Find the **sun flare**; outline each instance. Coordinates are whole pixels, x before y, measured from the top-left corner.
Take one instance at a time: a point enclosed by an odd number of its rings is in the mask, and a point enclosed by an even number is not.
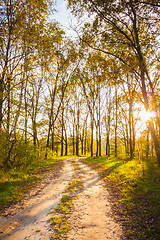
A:
[[[139,118],[140,117],[142,122],[146,122],[151,119],[154,118],[155,118],[155,112],[153,111],[147,111],[144,109],[142,109],[139,114]]]

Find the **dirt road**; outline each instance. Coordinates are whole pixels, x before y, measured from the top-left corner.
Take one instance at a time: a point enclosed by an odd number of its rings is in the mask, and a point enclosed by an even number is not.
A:
[[[0,239],[11,240],[49,240],[53,235],[53,231],[50,226],[50,223],[47,221],[51,212],[57,207],[67,187],[73,176],[77,174],[82,181],[82,187],[79,192],[77,198],[75,198],[73,202],[74,206],[74,211],[72,211],[68,220],[71,228],[66,239],[73,240],[87,240],[92,239],[96,240],[113,239],[123,239],[122,236],[123,235],[121,226],[113,219],[111,211],[111,204],[109,200],[109,194],[104,187],[104,183],[100,178],[97,172],[91,169],[80,161],[78,158],[73,161],[79,166],[76,170],[73,166],[71,159],[66,159],[64,163],[62,170],[56,177],[52,177],[52,173],[49,173],[47,183],[43,187],[37,186],[34,196],[29,197],[24,201],[23,206],[24,209],[15,213],[14,215],[6,217],[0,217]]]

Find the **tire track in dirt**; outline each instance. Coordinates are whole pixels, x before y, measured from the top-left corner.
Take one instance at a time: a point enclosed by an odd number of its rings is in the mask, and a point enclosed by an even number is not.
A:
[[[97,240],[103,240],[108,239],[116,240],[123,239],[123,233],[122,228],[114,219],[112,215],[111,205],[108,191],[104,188],[104,183],[101,179],[98,173],[85,164],[80,161],[80,159],[66,159],[60,174],[55,178],[51,178],[46,186],[34,196],[33,196],[26,201],[26,205],[22,211],[20,211],[12,216],[0,218],[0,240],[46,240],[53,239],[53,230],[48,221],[49,217],[52,216],[52,211],[57,207],[60,202],[65,190],[67,189],[68,185],[72,180],[75,175],[82,180],[82,187],[78,192],[78,197],[73,199],[73,209],[68,217],[68,222],[71,228],[66,239],[71,240],[88,240],[92,239]],[[74,167],[73,160],[77,167]],[[39,190],[37,185],[37,190]]]
[[[51,234],[52,234],[50,226],[47,221],[48,217],[47,214],[55,208],[59,203],[64,191],[68,185],[68,183],[73,175],[74,171],[72,166],[69,160],[64,160],[64,166],[60,174],[57,178],[53,178],[36,196],[29,198],[23,210],[12,216],[6,217],[1,217],[0,222],[0,240],[39,240],[50,239]]]
[[[114,240],[123,239],[123,234],[122,227],[117,223],[115,221],[112,216],[111,204],[109,200],[109,192],[105,189],[103,180],[101,180],[99,174],[83,163],[78,160],[74,160],[79,164],[79,176],[82,180],[83,184],[83,188],[79,191],[78,198],[73,201],[75,210],[69,220],[72,229],[69,233],[69,240],[90,240],[88,239],[101,240],[110,239]]]

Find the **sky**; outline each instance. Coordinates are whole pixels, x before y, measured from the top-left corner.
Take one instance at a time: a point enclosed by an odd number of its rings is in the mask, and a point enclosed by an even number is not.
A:
[[[76,33],[72,30],[70,26],[72,22],[72,25],[76,24],[76,20],[75,18],[67,8],[66,3],[68,1],[62,0],[57,0],[56,3],[55,9],[58,11],[53,15],[53,19],[54,17],[62,26],[67,35],[67,36],[76,37]]]

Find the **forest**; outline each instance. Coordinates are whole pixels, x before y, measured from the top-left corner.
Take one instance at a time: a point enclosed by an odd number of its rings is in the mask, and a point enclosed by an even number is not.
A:
[[[159,81],[159,69],[160,65],[159,52],[159,1],[106,1],[87,1],[68,1],[68,5],[76,16],[83,19],[83,24],[74,28],[77,33],[78,38],[73,40],[68,38],[64,31],[54,19],[54,3],[50,1],[1,1],[0,17],[1,21],[1,30],[0,49],[1,59],[0,70],[1,74],[0,83],[0,166],[11,166],[15,164],[26,165],[38,157],[47,158],[47,154],[60,155],[84,155],[88,154],[97,156],[114,154],[116,156],[130,157],[155,155],[160,165],[160,158]],[[84,11],[88,21],[84,20]]]
[[[54,17],[56,10],[56,0],[0,0],[0,208],[21,196],[19,189],[39,180],[36,174],[41,169],[56,164],[63,159],[84,157],[86,163],[98,166],[102,178],[106,181],[110,181],[110,186],[116,197],[121,191],[123,198],[117,200],[118,211],[121,215],[132,210],[132,223],[134,230],[129,232],[130,236],[137,234],[138,238],[132,239],[159,239],[160,233],[159,225],[160,197],[160,69],[160,4],[158,0],[106,0],[66,0],[68,10],[77,20],[76,24],[71,21],[70,26],[76,37],[69,37],[66,31]],[[120,202],[126,206],[125,210],[120,208]]]

